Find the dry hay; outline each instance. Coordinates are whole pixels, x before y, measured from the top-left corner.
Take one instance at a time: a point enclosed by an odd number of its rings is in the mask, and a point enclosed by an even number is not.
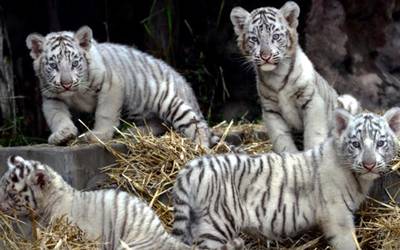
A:
[[[101,245],[99,242],[92,240],[88,240],[86,237],[86,233],[81,230],[80,228],[68,221],[67,217],[60,217],[62,218],[57,218],[47,227],[36,227],[36,233],[37,239],[33,243],[33,249],[57,249],[80,250],[90,250],[99,249]]]
[[[19,247],[19,243],[23,241],[24,239],[21,234],[17,233],[17,228],[15,227],[23,222],[18,221],[17,219],[5,214],[1,212],[0,213],[0,249],[22,249]]]
[[[373,199],[369,199],[368,201],[358,213],[360,216],[360,221],[357,228],[357,234],[359,243],[362,249],[382,249],[393,250],[400,249],[400,206],[393,200],[387,203],[383,203]]]
[[[59,250],[90,250],[99,249],[101,245],[96,241],[88,240],[85,233],[75,225],[69,222],[65,217],[57,218],[46,227],[43,227],[37,224],[37,222],[33,220],[32,225],[29,225],[21,221],[0,212],[0,249],[21,250],[21,249],[44,250],[56,249]],[[32,237],[25,237],[22,232],[26,230],[21,228],[27,226],[32,226]]]

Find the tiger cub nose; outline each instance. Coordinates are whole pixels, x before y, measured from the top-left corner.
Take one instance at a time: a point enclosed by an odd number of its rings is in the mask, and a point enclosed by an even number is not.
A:
[[[370,171],[376,166],[376,162],[362,162],[363,167],[369,171]]]
[[[69,90],[72,86],[73,82],[71,81],[65,81],[61,82],[62,87],[67,90]]]
[[[261,53],[260,57],[265,61],[269,61],[271,57],[271,54],[267,53]]]

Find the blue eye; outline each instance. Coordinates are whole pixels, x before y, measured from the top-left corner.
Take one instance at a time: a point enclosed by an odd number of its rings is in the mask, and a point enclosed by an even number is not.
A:
[[[57,64],[53,62],[48,65],[53,69],[57,69]]]
[[[280,36],[279,34],[273,34],[273,37],[272,35],[273,40],[277,40],[281,37]]]
[[[72,62],[72,67],[74,68],[78,66],[79,62],[80,61],[76,60]]]
[[[384,146],[385,142],[386,141],[380,140],[379,140],[376,145],[378,146],[376,147],[380,147]]]
[[[256,37],[251,37],[250,40],[256,43],[258,43],[258,38]]]
[[[355,148],[360,148],[360,143],[356,141],[354,141],[353,143],[352,141],[352,146]]]

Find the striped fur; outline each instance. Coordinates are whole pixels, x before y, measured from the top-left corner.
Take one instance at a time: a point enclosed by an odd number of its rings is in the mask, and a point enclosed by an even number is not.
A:
[[[105,190],[81,192],[74,189],[63,180],[61,176],[49,167],[36,161],[26,160],[18,156],[11,156],[8,161],[9,169],[0,181],[0,210],[9,213],[15,212],[19,215],[28,215],[28,207],[32,209],[43,219],[42,223],[46,224],[52,219],[66,215],[69,220],[85,231],[90,239],[100,239],[103,244],[103,249],[122,249],[120,241],[124,242],[132,249],[142,250],[167,249],[171,250],[180,249],[191,249],[168,234],[153,210],[137,198],[125,192],[113,190]]]
[[[271,239],[280,239],[298,234],[314,226],[319,226],[334,249],[357,249],[351,235],[354,230],[353,214],[358,208],[376,178],[389,172],[387,165],[396,155],[397,147],[397,138],[400,134],[400,108],[393,108],[382,117],[371,113],[365,113],[354,116],[343,110],[336,110],[334,135],[321,144],[303,153],[272,153],[256,155],[234,154],[201,157],[192,161],[179,173],[174,189],[175,222],[173,228],[173,235],[189,244],[197,243],[203,249],[218,247],[237,237],[241,231],[250,231],[259,233]]]
[[[257,86],[262,108],[263,117],[275,152],[298,152],[292,134],[300,132],[304,134],[304,149],[309,149],[325,140],[328,136],[330,128],[328,122],[333,116],[333,112],[337,105],[337,93],[315,70],[311,62],[299,46],[298,41],[298,35],[296,29],[298,25],[299,8],[296,3],[289,1],[280,9],[269,7],[255,9],[250,13],[240,7],[234,8],[231,13],[231,18],[237,38],[238,46],[248,61],[255,69],[257,77]]]
[[[77,129],[71,120],[70,109],[86,112],[95,112],[95,122],[93,132],[98,138],[105,140],[112,138],[114,130],[119,124],[120,115],[122,110],[127,118],[136,121],[158,118],[171,125],[186,136],[207,147],[210,147],[211,132],[200,110],[195,96],[191,88],[182,76],[164,62],[131,47],[108,43],[98,43],[92,39],[92,30],[85,25],[75,33],[66,31],[50,33],[45,37],[38,34],[32,34],[27,37],[27,45],[31,52],[35,72],[40,80],[43,102],[43,111],[47,122],[52,132],[48,143],[55,144],[61,144],[77,136]],[[97,141],[91,133],[87,133],[82,137],[89,141]]]

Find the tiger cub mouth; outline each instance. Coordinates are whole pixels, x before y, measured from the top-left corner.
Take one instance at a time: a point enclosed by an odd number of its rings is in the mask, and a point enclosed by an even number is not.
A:
[[[260,69],[263,71],[270,71],[274,70],[277,66],[277,64],[267,63],[260,65]]]

